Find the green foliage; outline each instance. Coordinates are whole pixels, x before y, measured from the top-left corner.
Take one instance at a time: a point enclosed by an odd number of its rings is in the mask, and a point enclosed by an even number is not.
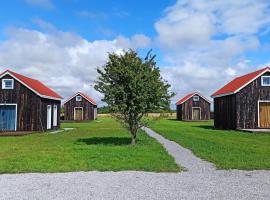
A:
[[[136,147],[131,145],[128,131],[111,118],[101,118],[93,122],[75,123],[62,123],[62,128],[72,127],[77,129],[56,134],[40,133],[18,137],[0,137],[0,173],[4,173],[47,172],[91,171],[93,170],[104,171],[141,170],[142,171],[168,172],[181,171],[173,159],[158,142],[148,136],[141,130]]]
[[[242,169],[246,170],[265,169],[270,169],[270,134],[262,134],[246,133],[238,131],[217,130],[213,128],[213,121],[205,122],[183,122],[170,119],[163,119],[159,121],[153,121],[150,125],[151,128],[168,139],[176,142],[183,146],[192,150],[194,154],[204,159],[214,163],[219,169]]]
[[[97,108],[98,114],[106,114],[110,113],[109,108],[106,106],[102,106],[104,107]]]
[[[102,100],[107,103],[110,111],[115,117],[126,125],[132,136],[132,143],[135,143],[136,135],[139,128],[143,125],[142,120],[143,116],[150,111],[169,108],[170,99],[173,95],[169,90],[170,85],[162,79],[159,68],[156,65],[155,58],[156,57],[149,52],[144,60],[140,58],[134,50],[130,50],[121,55],[114,54],[109,54],[109,60],[103,68],[97,70],[99,75],[95,88],[98,91],[104,94],[104,98]]]

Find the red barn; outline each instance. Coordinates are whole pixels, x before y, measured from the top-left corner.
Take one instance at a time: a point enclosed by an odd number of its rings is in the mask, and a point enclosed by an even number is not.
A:
[[[44,131],[54,129],[58,129],[60,126],[60,113],[61,99],[63,98],[54,91],[39,81],[22,75],[8,70],[0,74],[1,83],[0,96],[0,131]]]
[[[203,120],[209,120],[210,118],[210,106],[211,102],[205,97],[197,92],[194,92],[187,95],[182,98],[176,103],[177,109],[177,120],[189,121],[196,120],[194,121]]]
[[[69,98],[64,104],[65,116],[65,120],[71,121],[73,120],[77,121],[88,120],[95,120],[97,116],[97,104],[92,98],[85,94],[80,92],[78,92]]]

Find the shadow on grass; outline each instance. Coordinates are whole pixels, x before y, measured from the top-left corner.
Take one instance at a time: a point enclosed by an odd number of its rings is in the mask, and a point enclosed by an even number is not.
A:
[[[174,121],[178,121],[180,120],[169,118],[171,119],[165,119],[167,120]]]
[[[199,125],[197,126],[193,126],[193,127],[206,129],[209,130],[218,130],[213,127],[215,126],[207,125]]]
[[[82,138],[77,140],[78,143],[84,143],[88,145],[99,145],[97,144],[104,145],[130,145],[131,143],[131,138],[115,137],[94,137],[92,138]]]

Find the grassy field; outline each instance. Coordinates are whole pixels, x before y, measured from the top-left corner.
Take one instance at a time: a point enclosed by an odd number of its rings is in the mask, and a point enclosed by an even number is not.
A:
[[[102,118],[94,122],[86,123],[68,123],[62,124],[62,127],[75,127],[75,130],[55,134],[41,133],[18,137],[0,137],[0,173],[44,172],[88,171],[92,170],[105,171],[136,170],[161,172],[166,171],[172,172],[180,170],[172,158],[167,153],[160,144],[141,131],[138,136],[138,143],[134,146],[130,145],[130,137],[127,131],[120,126],[120,125],[110,118]]]
[[[243,169],[247,170],[258,169],[270,169],[270,134],[258,134],[235,131],[225,131],[213,129],[213,121],[205,122],[182,122],[174,120],[163,119],[159,121],[153,121],[150,125],[151,128],[165,137],[170,140],[172,140],[193,151],[193,153],[200,157],[213,163],[220,169]]]

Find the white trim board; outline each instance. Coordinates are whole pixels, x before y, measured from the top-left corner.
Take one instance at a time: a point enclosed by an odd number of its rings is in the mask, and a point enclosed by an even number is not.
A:
[[[1,103],[0,106],[3,105],[8,105],[6,106],[11,105],[13,105],[14,106],[15,104],[15,131],[17,131],[17,106],[18,108],[17,104],[13,103]]]
[[[55,100],[57,100],[61,101],[61,98],[57,98],[44,95],[41,94],[32,88],[27,85],[27,84],[23,82],[12,74],[11,73],[7,71],[8,72],[6,72],[0,76],[0,78],[5,77],[3,76],[9,75],[23,85],[28,88],[28,89],[32,91],[39,96],[43,98]]]
[[[77,92],[77,93],[69,98],[65,101],[64,101],[63,105],[64,105],[68,102],[75,97],[79,95],[85,99],[87,101],[93,105],[98,105],[96,104],[95,104],[87,99],[81,92]]]

